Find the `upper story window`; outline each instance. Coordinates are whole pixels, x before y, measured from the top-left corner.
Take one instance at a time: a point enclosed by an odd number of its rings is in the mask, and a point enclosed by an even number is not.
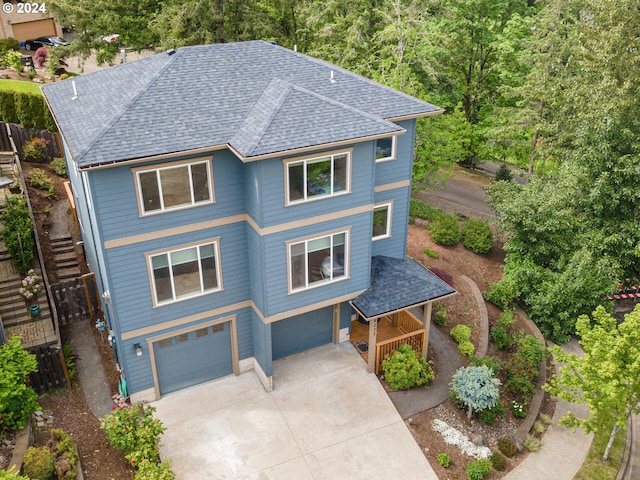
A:
[[[374,207],[373,216],[372,241],[390,237],[391,233],[392,203],[378,204]]]
[[[186,247],[147,254],[148,264],[152,285],[154,305],[160,305],[221,290],[219,251],[219,238],[205,243]]]
[[[384,138],[376,140],[376,162],[380,162],[394,160],[396,157],[396,142],[397,136],[392,137]]]
[[[200,159],[164,164],[160,167],[139,167],[132,169],[134,173],[141,216],[164,212],[213,202],[213,185],[211,171],[211,162],[207,159]]]
[[[289,260],[289,290],[294,291],[308,288],[342,279],[348,277],[348,230],[335,233],[292,242],[287,245]]]
[[[351,172],[351,151],[342,151],[319,157],[317,156],[285,160],[287,205],[346,193],[350,192]]]

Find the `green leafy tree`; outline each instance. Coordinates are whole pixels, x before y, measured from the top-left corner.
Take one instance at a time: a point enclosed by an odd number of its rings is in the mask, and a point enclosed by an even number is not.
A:
[[[461,367],[454,373],[450,386],[458,401],[462,402],[467,408],[467,415],[470,419],[474,411],[479,411],[493,408],[500,399],[499,386],[501,383],[499,379],[493,377],[492,372],[486,365],[479,366]]]
[[[591,318],[585,315],[579,317],[576,324],[580,344],[585,352],[583,357],[564,352],[560,347],[556,346],[551,350],[556,362],[565,364],[544,388],[551,393],[574,404],[586,404],[589,408],[589,417],[581,419],[571,412],[561,419],[561,423],[574,429],[579,426],[589,432],[609,428],[613,425],[609,441],[603,454],[603,461],[607,460],[609,452],[618,431],[624,427],[630,415],[640,413],[640,333],[640,306],[636,306],[634,310],[625,316],[623,322],[618,325],[615,319],[600,306],[594,311]]]
[[[37,371],[37,363],[35,355],[29,353],[21,346],[21,336],[13,336],[6,343],[0,347],[0,431],[6,428],[11,429],[19,429],[24,427],[29,416],[38,408],[36,392],[26,385],[26,379],[29,374]]]

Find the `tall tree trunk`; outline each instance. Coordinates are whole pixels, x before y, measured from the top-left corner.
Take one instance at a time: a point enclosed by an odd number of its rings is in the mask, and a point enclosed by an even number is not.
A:
[[[608,456],[611,448],[615,439],[615,437],[619,429],[619,427],[617,423],[614,426],[607,445],[603,456],[603,460],[605,463],[608,459]]]

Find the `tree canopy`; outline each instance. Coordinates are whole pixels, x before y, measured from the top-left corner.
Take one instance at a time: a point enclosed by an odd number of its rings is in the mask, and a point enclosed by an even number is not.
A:
[[[576,329],[580,338],[579,342],[584,350],[584,356],[580,357],[571,353],[565,353],[558,345],[551,349],[556,362],[565,364],[544,388],[554,395],[575,404],[586,404],[589,408],[589,417],[580,419],[570,411],[561,419],[561,423],[572,428],[581,427],[588,432],[612,428],[609,442],[603,454],[603,460],[607,460],[609,450],[619,429],[624,428],[631,413],[640,413],[640,333],[640,304],[630,313],[626,315],[623,322],[618,325],[615,319],[600,306],[595,310],[591,318],[585,315],[580,316],[576,323]]]

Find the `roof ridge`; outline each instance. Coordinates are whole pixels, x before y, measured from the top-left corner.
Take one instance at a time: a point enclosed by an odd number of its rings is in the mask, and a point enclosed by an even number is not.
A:
[[[277,77],[274,77],[263,91],[259,98],[248,111],[242,123],[236,132],[230,140],[229,144],[234,146],[240,151],[246,150],[245,155],[250,156],[262,139],[291,91],[293,84]],[[260,134],[245,148],[234,144],[235,141],[241,142],[239,135],[243,133],[248,134],[253,125],[249,119],[256,118],[254,115],[257,109],[263,105],[267,105],[273,103],[267,115],[264,116],[259,127],[254,130]],[[270,97],[272,92],[277,95],[275,102],[270,102]]]
[[[107,134],[117,121],[127,113],[143,94],[147,92],[158,79],[176,60],[176,58],[182,55],[182,51],[178,49],[171,54],[171,58],[164,67],[160,68],[150,81],[147,84],[146,88],[141,89],[139,93],[130,101],[126,108],[123,109],[119,115],[115,115],[105,127],[100,134],[95,136],[92,142],[89,143],[84,150],[75,160],[77,162],[86,154]],[[162,53],[169,55],[166,51]]]
[[[324,102],[338,106],[374,121],[378,123],[387,125],[392,124],[399,128],[401,130],[405,130],[395,124],[395,123],[354,107],[350,105],[330,98],[323,95],[293,84],[293,88],[302,92],[310,95]],[[334,77],[330,77],[334,80],[338,81]]]

